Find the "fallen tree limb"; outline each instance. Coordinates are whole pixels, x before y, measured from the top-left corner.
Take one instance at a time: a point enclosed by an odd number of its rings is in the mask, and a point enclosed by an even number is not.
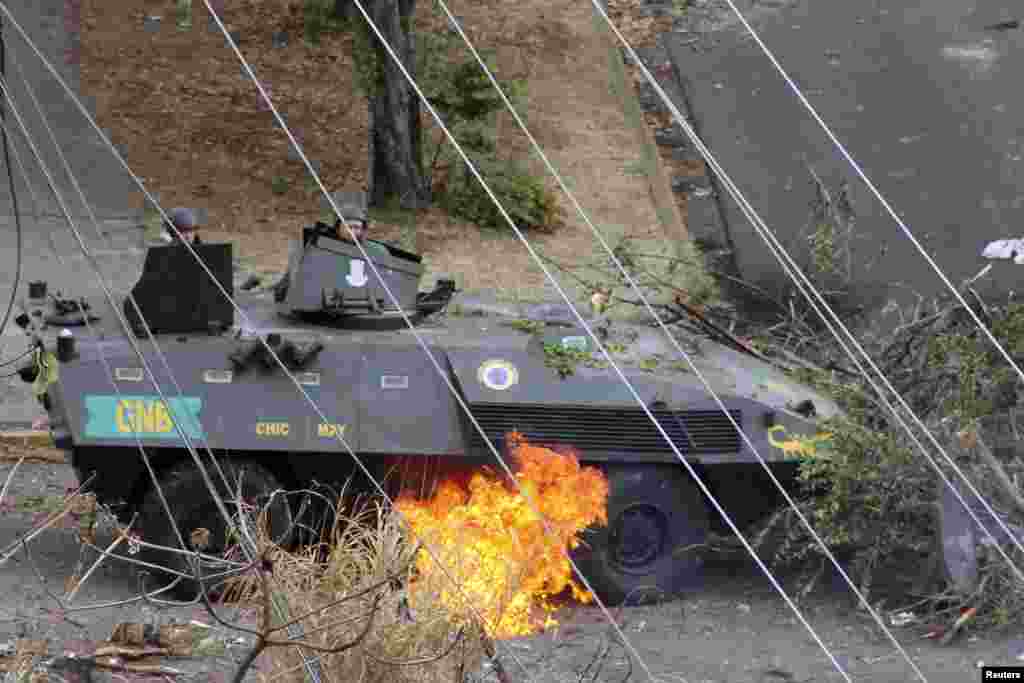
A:
[[[975,433],[974,437],[976,449],[980,458],[994,474],[994,480],[1000,490],[1018,514],[1024,515],[1024,494],[1019,487],[1015,485],[1003,466],[995,456],[979,434]]]

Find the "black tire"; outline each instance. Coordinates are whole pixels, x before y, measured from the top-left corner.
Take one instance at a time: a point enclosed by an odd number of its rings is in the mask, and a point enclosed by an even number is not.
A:
[[[609,482],[608,525],[592,527],[582,534],[582,544],[573,553],[573,558],[596,592],[606,604],[641,604],[670,600],[687,590],[697,590],[703,586],[703,563],[699,553],[686,547],[706,542],[709,521],[703,495],[682,466],[660,465],[611,465],[605,468]]]
[[[158,474],[162,490],[187,545],[194,529],[204,528],[210,531],[208,546],[204,553],[215,556],[224,555],[228,541],[227,526],[194,462],[189,459]],[[255,504],[258,510],[267,504],[272,492],[281,488],[276,479],[264,468],[253,463],[221,460],[220,464],[230,485],[230,490],[225,487],[219,472],[212,465],[203,462],[230,514],[234,515],[238,477],[242,477],[242,498]],[[157,545],[180,548],[179,541],[155,489],[150,489],[139,507],[139,527],[143,541]],[[292,526],[292,515],[286,498],[280,494],[275,496],[268,516],[271,537],[282,542],[289,540],[282,537]],[[192,575],[191,561],[182,554],[146,548],[140,555],[143,561]],[[173,590],[180,599],[191,600],[199,593],[199,582],[182,579]],[[207,590],[215,592],[216,586],[207,582]],[[163,574],[169,580],[176,577],[172,574]]]

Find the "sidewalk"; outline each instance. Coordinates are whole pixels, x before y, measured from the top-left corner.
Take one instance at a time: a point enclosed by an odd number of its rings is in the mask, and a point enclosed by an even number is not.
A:
[[[3,33],[7,49],[6,75],[12,100],[72,212],[84,215],[49,136],[22,81],[23,74],[47,116],[47,120],[79,182],[98,215],[105,218],[129,216],[141,195],[120,165],[61,87],[24,41],[18,31],[9,21],[4,21]],[[60,0],[9,0],[5,3],[18,23],[77,94],[79,87],[79,49],[80,17],[74,15],[73,4]],[[44,176],[38,169],[30,150],[23,142],[19,131],[13,135],[17,155],[28,170],[32,189],[38,195],[41,213],[52,216],[60,215],[59,205],[51,198]],[[12,155],[19,206],[24,213],[31,214],[31,196]],[[13,215],[8,179],[4,176],[0,181],[0,215]],[[12,114],[8,119],[10,131],[18,131],[17,119]],[[84,97],[83,102],[91,114],[96,108]]]

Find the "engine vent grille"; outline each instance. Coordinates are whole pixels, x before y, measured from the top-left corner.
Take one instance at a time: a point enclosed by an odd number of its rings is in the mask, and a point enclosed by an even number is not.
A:
[[[583,450],[635,452],[639,453],[662,452],[670,450],[661,434],[642,409],[614,409],[571,406],[530,406],[494,404],[472,404],[471,410],[490,440],[500,443],[507,432],[517,431],[532,443],[539,445],[568,445]],[[682,411],[652,410],[652,414],[683,454],[719,454],[738,453],[741,448],[741,437],[726,415],[720,410]],[[476,446],[486,446],[478,433],[470,424],[472,443]],[[734,410],[730,414],[742,426],[742,411]]]

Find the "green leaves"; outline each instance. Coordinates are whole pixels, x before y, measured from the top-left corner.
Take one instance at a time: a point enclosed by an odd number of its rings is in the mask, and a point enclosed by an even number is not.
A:
[[[494,133],[496,114],[505,109],[504,101],[474,57],[461,51],[462,41],[455,32],[442,31],[417,34],[417,75],[421,89],[515,223],[521,229],[556,227],[561,222],[557,201],[542,179],[532,176],[520,163],[499,154]],[[444,191],[438,195],[439,203],[452,215],[489,228],[503,228],[508,224],[483,187],[464,164],[461,157],[444,136],[434,146],[424,145],[424,154],[432,173],[442,169],[448,175]],[[491,52],[483,52],[481,56],[520,116],[526,109],[527,83],[523,80],[500,78]]]

